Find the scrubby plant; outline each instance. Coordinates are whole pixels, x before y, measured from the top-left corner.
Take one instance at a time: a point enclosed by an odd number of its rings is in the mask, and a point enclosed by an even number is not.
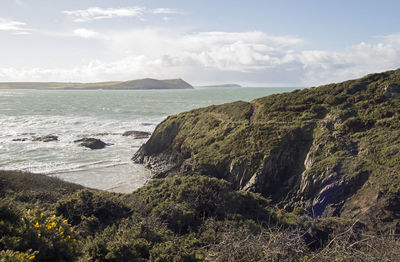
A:
[[[4,222],[4,220],[0,220],[2,231],[6,233],[2,236],[1,241],[2,248],[21,252],[18,254],[20,255],[28,250],[34,250],[36,258],[40,261],[72,261],[77,255],[77,245],[76,240],[77,238],[73,228],[68,223],[66,219],[52,215],[41,210],[33,210],[27,209],[16,220]],[[6,230],[3,229],[5,226]]]
[[[16,251],[8,250],[4,250],[0,252],[0,261],[3,262],[26,262],[33,261],[38,253],[38,251],[32,252],[32,250],[29,250],[25,252]]]
[[[124,204],[119,196],[115,194],[104,192],[94,192],[87,190],[82,190],[74,194],[66,197],[57,202],[55,209],[57,215],[61,215],[67,219],[71,224],[78,227],[79,232],[85,235],[89,235],[94,234],[98,230],[116,222],[117,221],[125,217],[129,217],[131,213],[131,209]]]
[[[158,217],[167,224],[170,229],[179,234],[185,233],[191,230],[196,230],[203,222],[206,218],[215,218],[221,220],[234,218],[240,220],[251,219],[262,222],[269,223],[277,223],[275,211],[269,205],[269,201],[259,195],[247,192],[240,192],[234,191],[229,183],[223,180],[201,176],[191,176],[189,177],[177,177],[160,180],[153,180],[147,185],[132,194],[136,202],[143,203],[147,206],[147,212],[153,216]],[[137,212],[145,211],[142,209]]]

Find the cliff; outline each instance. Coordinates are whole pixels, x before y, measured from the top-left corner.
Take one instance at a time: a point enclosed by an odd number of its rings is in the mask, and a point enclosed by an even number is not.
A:
[[[159,125],[147,143],[143,145],[133,158],[135,162],[144,164],[152,170],[155,178],[175,176],[202,175],[226,179],[236,189],[260,193],[285,209],[292,210],[297,207],[304,207],[310,216],[319,217],[339,216],[345,218],[358,219],[373,227],[381,229],[398,225],[400,216],[398,212],[400,205],[400,70],[369,75],[359,79],[259,98],[250,102],[236,102],[194,110],[169,117]]]

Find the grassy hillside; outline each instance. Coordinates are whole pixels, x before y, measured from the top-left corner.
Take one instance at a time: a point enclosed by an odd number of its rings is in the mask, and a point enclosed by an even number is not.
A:
[[[287,212],[272,205],[270,201],[256,194],[243,191],[235,191],[227,181],[200,176],[177,177],[151,181],[149,184],[130,194],[118,194],[92,190],[41,175],[17,172],[0,171],[1,184],[0,193],[0,256],[1,261],[333,261],[347,261],[351,259],[355,261],[382,261],[394,261],[400,258],[399,241],[394,235],[377,235],[373,232],[368,232],[364,225],[355,221],[335,218],[315,219],[305,216],[301,209],[291,212]]]
[[[234,188],[260,193],[277,204],[290,210],[296,207],[305,208],[312,216],[341,216],[347,218],[357,218],[376,226],[389,225],[393,226],[400,221],[396,211],[400,203],[400,87],[400,70],[370,75],[359,79],[260,98],[250,102],[237,102],[194,110],[169,117],[157,127],[151,138],[136,154],[133,159],[137,162],[146,164],[156,177],[180,176],[197,174],[225,179],[233,184]]]

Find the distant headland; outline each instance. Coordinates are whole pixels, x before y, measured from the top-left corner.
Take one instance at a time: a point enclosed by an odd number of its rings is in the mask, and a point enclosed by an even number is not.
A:
[[[181,79],[176,79],[160,80],[148,78],[144,79],[125,81],[103,82],[89,83],[81,83],[59,82],[0,82],[0,89],[57,89],[74,90],[78,89],[83,90],[97,90],[101,89],[120,90],[138,90],[171,89],[193,89],[193,86]]]

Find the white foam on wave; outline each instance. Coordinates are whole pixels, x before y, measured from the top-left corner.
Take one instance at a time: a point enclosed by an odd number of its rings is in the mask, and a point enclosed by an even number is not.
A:
[[[120,187],[113,183],[122,183],[123,180],[111,177],[116,176],[132,181],[132,164],[130,159],[136,151],[146,140],[122,136],[123,132],[131,130],[146,131],[152,132],[156,125],[156,120],[150,125],[142,125],[143,122],[149,123],[149,119],[137,119],[125,121],[84,116],[80,117],[56,115],[47,116],[42,115],[8,116],[0,114],[0,169],[19,170],[54,175],[65,180],[100,189]],[[73,141],[83,137],[96,137],[105,142],[113,145],[101,150],[91,150],[80,146]],[[58,135],[58,141],[44,142],[31,140],[35,137],[45,136],[49,134]],[[138,186],[144,183],[144,179],[140,179],[135,182]],[[11,140],[25,138],[27,141],[13,141]],[[112,175],[104,174],[105,170]],[[137,167],[134,171],[138,173]],[[139,178],[143,174],[138,174]],[[101,173],[102,177],[97,176]]]

